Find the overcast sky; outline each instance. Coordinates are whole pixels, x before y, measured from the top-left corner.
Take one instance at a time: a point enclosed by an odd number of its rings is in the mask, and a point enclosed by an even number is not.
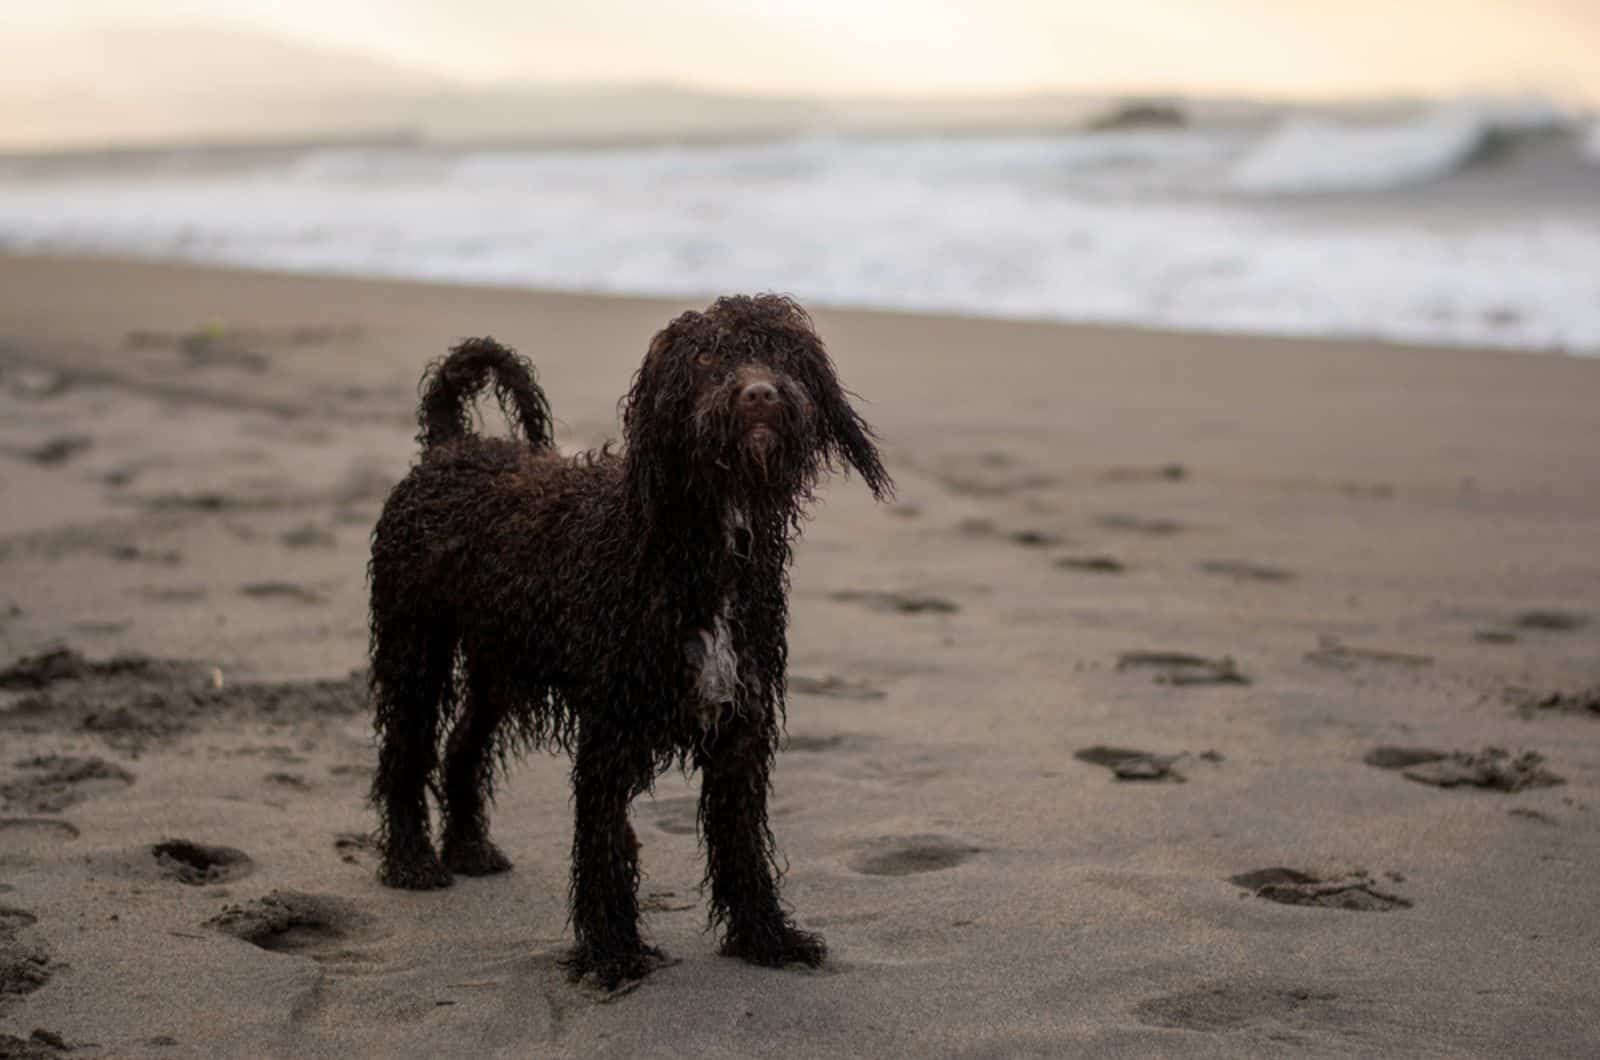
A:
[[[460,81],[480,83],[517,79],[604,81],[666,80],[743,91],[946,93],[1034,90],[1167,90],[1305,96],[1390,93],[1541,92],[1600,101],[1600,0],[841,0],[73,0],[64,4],[0,0],[0,32],[115,23],[153,17],[227,21],[362,52]]]

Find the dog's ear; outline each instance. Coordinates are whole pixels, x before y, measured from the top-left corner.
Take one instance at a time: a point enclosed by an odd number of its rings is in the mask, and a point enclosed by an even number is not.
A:
[[[692,336],[703,320],[703,314],[689,311],[674,319],[653,337],[628,393],[623,399],[621,411],[625,438],[630,447],[658,447],[668,440],[655,435],[680,428],[684,420],[684,415],[672,416],[673,406],[688,399],[693,390],[693,380],[690,368]]]
[[[758,313],[775,325],[771,344],[794,351],[785,359],[790,370],[801,380],[815,403],[818,420],[818,441],[829,463],[840,463],[858,472],[879,501],[893,497],[894,484],[882,463],[873,430],[850,403],[851,394],[840,385],[836,369],[809,314],[794,300],[782,295],[761,295],[750,301]]]
[[[687,312],[673,320],[653,337],[620,407],[630,475],[647,518],[654,518],[653,508],[682,475],[681,461],[689,440],[686,433],[693,390],[692,362],[694,337],[703,327],[704,319],[701,313]]]
[[[876,445],[876,434],[849,402],[846,391],[836,386],[832,393],[821,401],[819,411],[826,426],[827,442],[832,455],[857,471],[879,502],[891,498],[894,491],[893,481],[884,467]]]
[[[876,434],[850,402],[853,395],[840,384],[835,367],[809,317],[799,306],[791,303],[791,325],[799,333],[803,365],[796,367],[816,403],[819,422],[819,440],[829,460],[839,462],[855,470],[869,487],[877,501],[893,497],[894,483],[883,465],[876,443]]]

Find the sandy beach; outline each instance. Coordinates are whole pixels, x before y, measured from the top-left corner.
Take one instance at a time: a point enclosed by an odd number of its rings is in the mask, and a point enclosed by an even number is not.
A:
[[[636,806],[649,933],[674,961],[618,997],[568,982],[561,969],[571,822],[565,759],[533,756],[509,774],[493,825],[516,870],[425,894],[378,885],[365,796],[374,756],[364,695],[367,537],[386,493],[414,456],[416,383],[423,364],[462,336],[491,334],[533,358],[572,451],[616,437],[616,407],[652,333],[695,300],[649,300],[13,255],[0,258],[0,1029],[1,1056],[169,1057],[534,1056],[1581,1056],[1600,1048],[1600,460],[1600,359],[818,310],[817,326],[882,441],[899,499],[880,507],[854,478],[829,482],[793,568],[789,742],[776,771],[773,817],[797,922],[826,936],[833,956],[821,971],[768,971],[719,957],[705,925],[692,779],[671,772]]]

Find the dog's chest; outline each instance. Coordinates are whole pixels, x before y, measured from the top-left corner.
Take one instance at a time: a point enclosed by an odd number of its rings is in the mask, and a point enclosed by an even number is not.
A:
[[[744,682],[731,626],[735,609],[735,592],[731,588],[723,592],[709,626],[699,630],[689,646],[690,664],[695,676],[694,685],[695,712],[701,729],[714,729],[729,710],[737,709]],[[748,524],[743,514],[735,509],[726,514],[723,521],[724,539],[730,560],[738,563],[748,551]]]
[[[739,671],[739,661],[729,623],[732,600],[725,597],[709,628],[699,630],[699,663],[695,686],[698,713],[703,727],[714,725],[721,715],[738,696],[742,683]]]

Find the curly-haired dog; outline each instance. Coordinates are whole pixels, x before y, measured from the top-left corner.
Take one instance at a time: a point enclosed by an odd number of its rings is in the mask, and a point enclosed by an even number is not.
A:
[[[711,925],[722,927],[722,952],[765,965],[818,964],[826,953],[822,938],[796,928],[780,900],[775,846],[766,815],[769,778],[784,713],[788,569],[795,537],[820,475],[847,464],[881,500],[893,490],[867,425],[851,406],[806,312],[787,297],[720,298],[705,311],[684,313],[655,336],[621,406],[624,444],[565,459],[552,446],[548,403],[527,361],[487,338],[463,342],[424,375],[419,462],[392,492],[374,532],[371,564],[371,682],[381,751],[371,796],[381,816],[382,882],[419,889],[447,886],[455,873],[481,876],[511,867],[488,836],[487,810],[497,762],[530,747],[556,747],[572,753],[575,820],[569,901],[576,942],[568,967],[575,975],[592,974],[607,988],[646,974],[659,953],[642,940],[637,917],[638,843],[627,817],[630,802],[674,763],[703,773],[698,822],[706,851]],[[526,438],[479,438],[468,431],[470,397],[489,383]],[[426,793],[431,787],[443,818],[439,853],[431,843]]]

